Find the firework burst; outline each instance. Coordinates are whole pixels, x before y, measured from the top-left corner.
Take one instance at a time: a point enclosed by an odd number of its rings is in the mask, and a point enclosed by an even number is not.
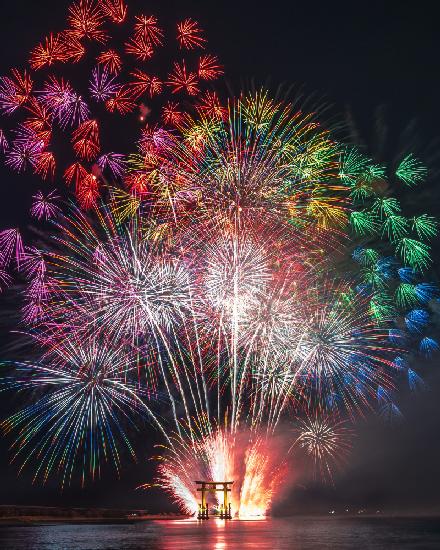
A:
[[[47,349],[42,361],[38,363],[16,363],[16,376],[2,379],[3,389],[12,387],[21,392],[39,392],[42,396],[28,407],[4,421],[2,427],[5,432],[18,431],[20,437],[12,444],[13,460],[21,461],[21,469],[34,458],[38,464],[33,479],[40,477],[45,481],[54,468],[62,478],[62,485],[69,484],[76,466],[81,469],[83,484],[88,476],[94,477],[99,476],[102,462],[111,462],[119,473],[121,462],[121,443],[134,458],[134,452],[126,431],[136,429],[135,416],[150,417],[157,422],[143,398],[147,400],[149,393],[144,390],[140,392],[132,372],[137,373],[137,367],[124,348],[99,339],[83,341],[71,336],[55,340],[50,335],[37,337]]]
[[[298,425],[296,429],[297,437],[293,443],[292,448],[296,446],[304,450],[307,455],[313,459],[313,476],[319,475],[322,479],[332,481],[335,467],[341,466],[344,463],[351,448],[351,443],[352,431],[344,420],[339,420],[327,415],[319,415],[313,413],[305,418],[298,420]]]
[[[188,17],[177,25],[178,60],[149,65],[169,39],[157,16],[138,14],[124,33],[129,14],[125,2],[117,0],[77,0],[69,9],[66,30],[45,37],[30,53],[30,71],[14,71],[0,79],[0,109],[15,125],[14,132],[0,132],[0,147],[7,165],[20,173],[29,169],[44,179],[56,179],[61,168],[68,190],[35,193],[30,215],[50,228],[37,246],[24,246],[18,228],[0,231],[0,282],[7,285],[16,271],[24,282],[22,323],[41,350],[41,360],[18,363],[15,375],[4,379],[5,388],[27,391],[33,403],[2,422],[5,431],[19,434],[13,446],[17,461],[38,463],[36,477],[46,479],[57,469],[65,485],[80,471],[82,479],[99,475],[100,462],[111,461],[119,472],[123,449],[134,455],[130,437],[144,419],[152,422],[165,443],[157,481],[187,513],[197,511],[194,478],[234,480],[233,507],[240,517],[267,514],[278,482],[288,475],[287,461],[304,450],[322,477],[331,480],[333,467],[349,451],[349,431],[344,420],[377,409],[383,417],[400,411],[393,400],[402,372],[413,391],[423,388],[423,381],[412,366],[409,348],[429,357],[440,347],[430,332],[431,302],[440,295],[435,285],[422,279],[430,264],[430,244],[439,229],[436,220],[424,213],[408,218],[398,200],[384,192],[387,169],[337,140],[314,113],[293,102],[274,100],[264,89],[224,101],[220,92],[203,88],[224,73],[217,56],[199,51],[207,45],[199,24]],[[410,188],[420,184],[428,171],[416,157],[407,154],[390,178]],[[141,126],[128,151],[107,144],[109,135],[116,140],[125,119]],[[93,68],[76,83],[62,74],[62,67],[86,59],[93,41]],[[276,443],[293,416],[298,419],[297,436],[285,460]],[[53,140],[67,136],[65,145],[72,154],[67,166],[54,153]],[[117,132],[108,132],[112,120],[118,120]],[[62,200],[72,190],[74,205]]]

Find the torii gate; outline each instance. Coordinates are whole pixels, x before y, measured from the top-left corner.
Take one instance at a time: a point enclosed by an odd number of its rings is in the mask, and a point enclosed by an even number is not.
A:
[[[222,491],[223,493],[223,504],[220,504],[220,519],[232,519],[231,505],[228,501],[228,492],[231,492],[231,488],[228,487],[233,484],[233,481],[225,482],[199,481],[195,481],[196,484],[201,486],[196,490],[201,493],[201,502],[199,505],[198,519],[209,519],[209,513],[206,498],[206,493]]]

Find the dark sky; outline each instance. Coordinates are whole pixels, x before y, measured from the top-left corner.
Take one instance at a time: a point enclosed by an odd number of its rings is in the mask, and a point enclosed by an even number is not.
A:
[[[440,117],[440,40],[435,2],[412,1],[324,2],[224,0],[220,2],[187,0],[129,1],[131,12],[156,13],[160,19],[173,23],[186,15],[198,19],[206,31],[212,51],[218,54],[225,66],[228,84],[234,91],[252,80],[275,91],[279,84],[303,86],[306,93],[316,93],[333,106],[332,113],[344,117],[349,111],[370,151],[377,153],[378,160],[389,160],[399,153],[405,141],[436,170],[435,155]],[[405,417],[404,424],[392,428],[372,420],[361,422],[352,458],[333,489],[298,489],[287,499],[285,510],[323,509],[348,503],[392,509],[440,510],[440,478],[438,471],[440,460],[440,376],[437,361],[420,367],[419,371],[431,386],[429,391],[418,395],[402,393],[401,404]],[[138,465],[127,466],[119,482],[110,474],[87,490],[71,489],[61,494],[56,485],[32,486],[27,475],[16,480],[16,470],[9,464],[5,442],[0,444],[0,503],[89,505],[162,508],[166,500],[159,492],[153,496],[133,491],[133,487],[148,480],[152,468],[141,454]],[[23,64],[30,50],[48,31],[62,29],[68,2],[61,0],[41,0],[37,2],[0,0],[2,51],[0,73],[5,74],[10,67]],[[2,228],[21,224],[28,209],[35,179],[17,176],[0,166],[0,224]],[[416,209],[440,215],[437,178],[432,178],[422,194],[405,200]],[[382,136],[388,127],[390,138],[382,148],[377,146],[375,127]],[[145,458],[152,446],[152,434],[145,431]],[[6,395],[0,394],[2,411],[8,410],[11,404]]]

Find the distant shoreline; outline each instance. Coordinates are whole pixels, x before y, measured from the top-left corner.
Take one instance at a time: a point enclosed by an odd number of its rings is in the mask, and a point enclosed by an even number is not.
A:
[[[38,523],[50,523],[54,524],[65,523],[91,524],[98,523],[102,524],[109,523],[132,523],[138,521],[153,520],[185,519],[190,516],[174,513],[162,513],[158,514],[150,513],[146,510],[94,508],[70,507],[29,506],[15,505],[0,505],[0,526],[8,525],[28,525]]]
[[[68,516],[64,517],[44,516],[20,516],[0,517],[0,527],[9,525],[18,526],[24,526],[38,524],[131,524],[142,521],[157,520],[177,520],[188,519],[188,516],[176,515],[153,514],[149,515],[132,517],[127,516],[123,517],[74,517]]]

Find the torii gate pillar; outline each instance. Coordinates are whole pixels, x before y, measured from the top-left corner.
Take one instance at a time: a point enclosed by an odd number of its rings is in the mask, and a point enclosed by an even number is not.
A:
[[[209,510],[206,498],[206,493],[215,492],[223,492],[223,503],[220,504],[220,512],[219,517],[222,519],[232,519],[231,505],[228,498],[228,492],[232,492],[230,486],[234,482],[223,482],[201,481],[194,481],[199,486],[196,491],[201,492],[201,502],[199,505],[198,519],[209,519]]]

